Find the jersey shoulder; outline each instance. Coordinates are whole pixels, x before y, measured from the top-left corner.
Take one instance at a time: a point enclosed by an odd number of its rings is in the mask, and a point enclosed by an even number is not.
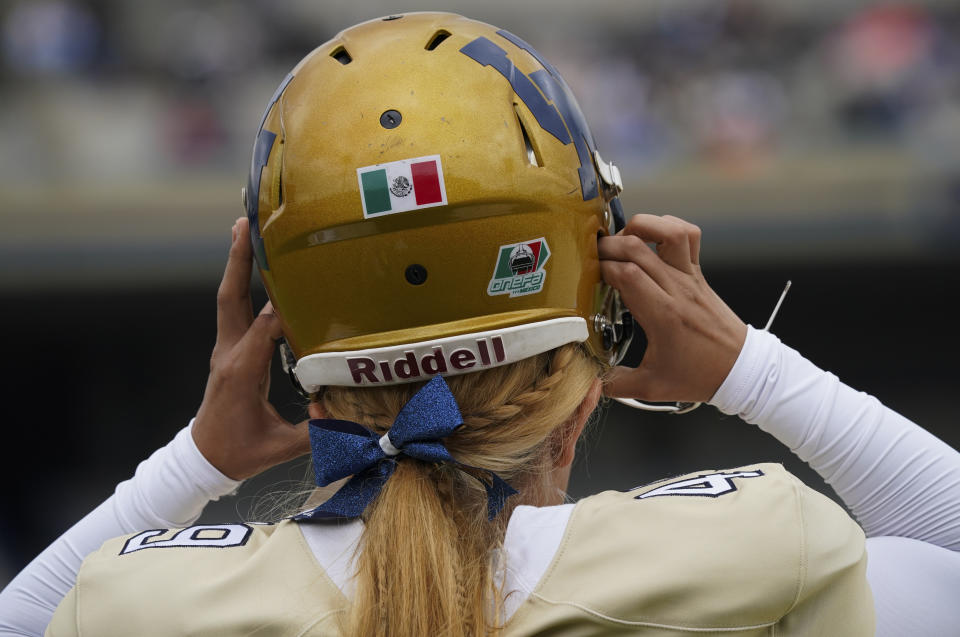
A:
[[[83,562],[71,599],[73,618],[54,618],[77,623],[78,633],[103,635],[242,634],[268,635],[311,634],[346,607],[346,600],[317,564],[296,524],[288,521],[275,525],[243,524],[200,525],[183,529],[154,529],[110,540]]]
[[[574,613],[630,625],[688,630],[722,630],[744,635],[776,624],[813,591],[822,589],[824,582],[848,576],[862,579],[863,535],[856,523],[834,502],[808,488],[778,464],[762,463],[732,469],[700,471],[661,481],[626,492],[606,492],[583,499],[575,506],[557,555],[532,596],[534,608],[540,602],[553,610],[563,607]]]

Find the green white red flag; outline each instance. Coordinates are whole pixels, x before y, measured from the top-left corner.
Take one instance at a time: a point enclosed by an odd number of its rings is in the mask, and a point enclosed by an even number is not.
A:
[[[369,218],[446,204],[447,200],[440,156],[434,155],[368,166],[357,169],[358,179],[363,206],[364,217]]]

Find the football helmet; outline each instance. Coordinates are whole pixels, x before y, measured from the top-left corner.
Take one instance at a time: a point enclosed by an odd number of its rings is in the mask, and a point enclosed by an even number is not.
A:
[[[433,375],[465,373],[516,361],[571,342],[583,342],[603,364],[616,364],[629,342],[633,323],[613,289],[601,282],[596,239],[623,226],[620,171],[601,159],[579,107],[563,78],[533,47],[507,31],[449,13],[412,13],[385,17],[349,28],[308,54],[280,83],[259,123],[244,200],[258,269],[287,338],[284,360],[296,382],[308,393],[327,385],[379,385],[424,380]]]

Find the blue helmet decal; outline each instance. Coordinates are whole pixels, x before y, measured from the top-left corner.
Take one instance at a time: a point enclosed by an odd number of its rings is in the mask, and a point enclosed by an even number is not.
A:
[[[276,138],[276,133],[262,129],[271,108],[274,106],[293,77],[293,74],[288,74],[275,91],[262,116],[255,141],[246,193],[246,211],[249,223],[251,242],[258,265],[262,270],[269,270],[262,237],[260,233],[258,212],[260,185],[262,170],[266,163]]]
[[[262,169],[265,166],[276,137],[275,133],[261,129],[257,136],[254,147],[246,196],[246,210],[249,223],[250,236],[254,254],[260,269],[269,270],[259,226],[259,194]]]
[[[571,91],[556,69],[545,60],[536,50],[523,40],[504,30],[500,30],[497,34],[530,53],[544,68],[527,75],[517,69],[504,49],[485,37],[478,37],[460,49],[462,53],[484,66],[491,66],[509,81],[515,92],[531,112],[540,126],[564,144],[573,143],[577,152],[580,166],[578,170],[583,198],[586,202],[600,195],[592,160],[595,144],[584,117]]]

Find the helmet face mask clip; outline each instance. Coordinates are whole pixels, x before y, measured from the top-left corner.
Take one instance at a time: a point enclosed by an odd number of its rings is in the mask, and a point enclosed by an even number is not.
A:
[[[620,361],[631,338],[632,320],[615,291],[600,279],[597,238],[623,228],[620,170],[602,159],[574,97],[560,75],[533,47],[507,31],[448,13],[413,13],[357,24],[314,50],[285,77],[268,103],[256,135],[249,179],[243,195],[259,272],[286,334],[281,348],[284,369],[307,395],[327,385],[380,385],[425,380],[436,374],[454,375],[506,364],[578,341],[606,366]]]
[[[287,376],[296,392],[303,398],[310,400],[312,395],[304,389],[294,371],[296,367],[296,357],[285,338],[281,337],[277,342],[277,346],[279,351],[282,370]]]

